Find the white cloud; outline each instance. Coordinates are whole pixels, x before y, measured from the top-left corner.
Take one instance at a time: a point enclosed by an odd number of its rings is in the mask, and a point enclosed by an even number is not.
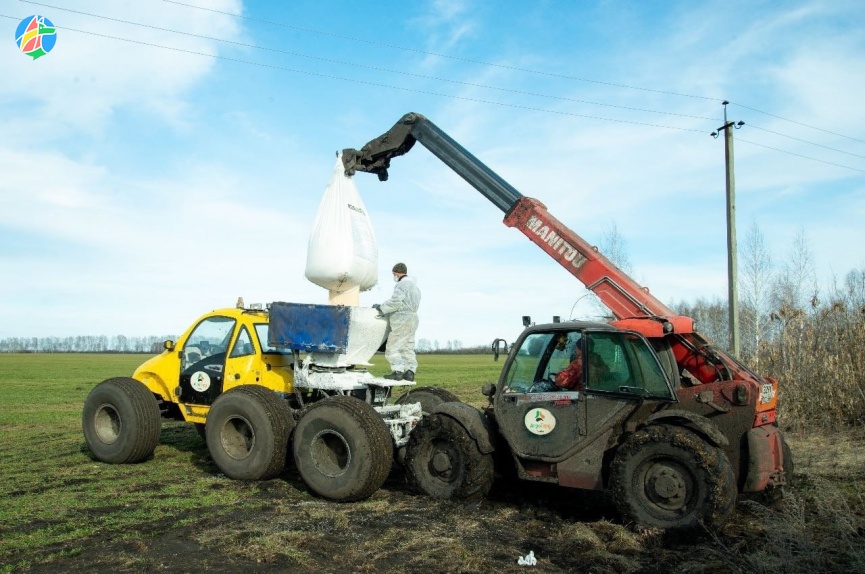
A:
[[[131,106],[182,123],[182,115],[191,109],[184,100],[187,91],[215,67],[216,59],[185,53],[192,52],[214,56],[226,49],[220,43],[192,36],[158,30],[152,26],[231,40],[239,38],[241,31],[236,19],[226,15],[163,2],[124,2],[71,0],[56,8],[22,4],[20,8],[45,12],[57,27],[57,43],[49,56],[34,63],[22,54],[0,60],[0,74],[9,80],[0,85],[0,99],[21,100],[40,106],[39,121],[55,130],[64,128],[98,133],[118,107]],[[211,9],[240,13],[241,0],[217,0],[205,3]]]

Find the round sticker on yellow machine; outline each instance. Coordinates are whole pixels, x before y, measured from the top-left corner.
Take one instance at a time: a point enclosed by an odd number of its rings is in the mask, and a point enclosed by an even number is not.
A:
[[[191,375],[190,380],[190,384],[193,389],[198,392],[204,392],[208,390],[211,385],[211,380],[208,374],[202,371],[197,371]]]
[[[533,408],[527,412],[524,419],[525,427],[532,433],[536,435],[545,435],[550,433],[556,427],[556,420],[552,413],[548,410],[543,408]]]

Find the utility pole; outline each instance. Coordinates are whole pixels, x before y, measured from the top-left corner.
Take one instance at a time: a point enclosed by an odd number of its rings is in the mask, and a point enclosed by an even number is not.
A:
[[[741,121],[735,123],[727,120],[727,106],[729,102],[725,100],[721,103],[724,107],[724,125],[710,135],[716,139],[723,130],[725,138],[726,203],[727,235],[728,265],[728,301],[730,349],[734,356],[738,357],[740,353],[740,344],[738,310],[737,248],[735,220],[735,188],[734,165],[733,136],[733,128],[738,129],[745,123]]]

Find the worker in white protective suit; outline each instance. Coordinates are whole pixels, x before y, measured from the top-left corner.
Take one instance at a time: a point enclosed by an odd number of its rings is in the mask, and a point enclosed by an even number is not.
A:
[[[415,335],[419,322],[417,313],[420,303],[421,293],[414,278],[407,275],[407,266],[403,263],[397,263],[392,270],[396,284],[392,296],[382,304],[373,305],[380,315],[388,318],[388,333],[386,341],[385,358],[389,362],[392,372],[383,378],[393,380],[401,380],[414,381],[417,365],[415,350]]]

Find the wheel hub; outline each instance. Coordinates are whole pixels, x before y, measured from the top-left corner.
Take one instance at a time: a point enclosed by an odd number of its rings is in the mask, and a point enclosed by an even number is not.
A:
[[[220,433],[220,438],[224,452],[232,458],[236,460],[242,460],[249,456],[255,445],[255,433],[251,424],[246,418],[239,416],[235,416],[228,419],[223,426]]]
[[[340,433],[330,428],[319,432],[312,440],[310,446],[310,452],[313,464],[317,470],[327,477],[334,478],[341,476],[348,470],[352,460],[351,448],[345,437]]]
[[[645,483],[648,496],[653,502],[666,509],[673,510],[682,508],[685,504],[688,490],[686,481],[682,474],[674,467],[663,464],[656,464],[647,472]]]
[[[112,444],[119,438],[122,426],[122,421],[119,412],[111,405],[106,404],[100,407],[96,412],[94,416],[94,429],[98,437],[103,443]]]
[[[450,470],[451,470],[452,466],[450,458],[446,453],[442,452],[438,452],[433,456],[432,463],[432,467],[437,473],[441,474],[445,473]]]

